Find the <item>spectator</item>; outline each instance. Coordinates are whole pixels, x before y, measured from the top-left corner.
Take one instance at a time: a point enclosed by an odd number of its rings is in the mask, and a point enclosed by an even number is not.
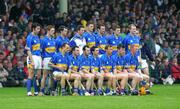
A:
[[[175,58],[177,57],[173,58],[172,67],[171,65],[171,70],[172,74],[175,79],[180,79],[180,66],[177,62],[177,58]]]
[[[4,68],[2,63],[0,63],[0,87],[6,86],[5,85],[5,84],[7,81],[8,73],[6,69]]]

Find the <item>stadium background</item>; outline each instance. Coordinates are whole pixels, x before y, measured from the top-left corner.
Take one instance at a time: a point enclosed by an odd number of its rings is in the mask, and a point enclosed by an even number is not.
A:
[[[42,25],[42,29],[40,35],[42,38],[45,33],[46,25],[50,24],[54,24],[57,28],[61,25],[66,25],[69,29],[69,38],[73,36],[75,28],[80,24],[84,25],[90,20],[94,22],[95,26],[95,32],[98,24],[106,24],[106,34],[111,34],[113,29],[118,24],[121,28],[121,35],[123,38],[128,31],[128,24],[135,23],[139,27],[142,34],[142,41],[150,47],[153,54],[153,58],[155,63],[154,69],[150,67],[150,74],[151,78],[154,78],[154,83],[162,83],[161,74],[172,74],[173,76],[180,75],[179,69],[179,57],[180,49],[179,51],[180,39],[180,0],[67,0],[0,0],[0,69],[0,74],[5,72],[9,74],[9,76],[2,76],[0,79],[4,86],[8,87],[23,86],[28,74],[26,63],[26,55],[24,49],[27,34],[31,31],[32,22],[37,22]],[[25,97],[25,88],[0,88],[0,106],[6,108],[27,108],[83,108],[121,108],[126,107],[127,109],[136,107],[139,108],[162,108],[167,109],[171,108],[175,109],[179,109],[180,107],[178,102],[180,85],[177,85],[172,86],[156,85],[151,89],[155,94],[151,96],[143,97],[128,97],[130,96],[122,97],[75,97],[53,97],[55,98],[45,97],[29,98]],[[169,60],[168,65],[162,61],[165,56],[167,56]],[[178,65],[174,65],[175,61],[177,61]],[[128,105],[130,101],[132,104]],[[177,76],[177,82],[179,77]],[[69,103],[68,105],[63,105]]]

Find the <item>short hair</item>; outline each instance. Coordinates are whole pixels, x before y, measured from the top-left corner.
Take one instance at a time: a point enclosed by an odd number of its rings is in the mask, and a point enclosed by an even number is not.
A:
[[[59,32],[61,32],[65,29],[69,29],[65,26],[60,26],[58,29]]]
[[[78,25],[76,29],[76,31],[78,31],[82,28],[84,28],[82,25]]]
[[[56,28],[52,25],[48,25],[47,28],[48,32],[49,31],[53,28]]]
[[[130,30],[132,26],[136,26],[135,27],[137,26],[134,24],[130,24],[128,27]]]
[[[116,25],[115,30],[119,28],[121,29],[119,25]]]
[[[97,28],[100,29],[103,25],[105,28],[105,25],[104,24],[100,24],[100,26],[99,24]]]
[[[124,48],[126,47],[122,44],[119,44],[117,47],[117,49]]]
[[[63,48],[67,45],[69,44],[67,43],[63,43],[65,44],[62,44],[61,48]]]
[[[94,52],[96,48],[99,48],[97,46],[93,46],[91,49],[91,52]]]
[[[80,48],[78,46],[74,46],[72,49],[72,52],[75,51],[76,48]]]
[[[33,31],[36,27],[40,26],[40,27],[42,26],[38,23],[33,23],[32,26],[31,30],[32,29]]]
[[[91,24],[95,25],[94,24],[92,21],[88,21],[90,22],[87,22],[87,26],[89,26]]]
[[[90,47],[86,45],[83,47],[83,51],[87,50],[85,49],[88,48]]]
[[[113,46],[109,45],[106,45],[105,50],[106,50],[111,47]]]

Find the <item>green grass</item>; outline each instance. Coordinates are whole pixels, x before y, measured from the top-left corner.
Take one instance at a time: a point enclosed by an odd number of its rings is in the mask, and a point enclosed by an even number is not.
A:
[[[78,97],[72,96],[56,96],[31,97],[27,97],[26,94],[26,89],[24,88],[1,88],[0,91],[0,109],[52,109],[133,109],[131,108],[138,109],[180,109],[180,84],[178,84],[171,86],[155,85],[151,90],[154,94],[155,95],[141,96],[88,96],[90,97],[84,96],[76,96]]]

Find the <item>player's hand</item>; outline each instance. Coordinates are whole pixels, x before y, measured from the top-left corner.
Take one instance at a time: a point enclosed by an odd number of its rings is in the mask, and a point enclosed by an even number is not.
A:
[[[33,61],[31,61],[31,65],[33,69],[34,67],[35,66]]]

